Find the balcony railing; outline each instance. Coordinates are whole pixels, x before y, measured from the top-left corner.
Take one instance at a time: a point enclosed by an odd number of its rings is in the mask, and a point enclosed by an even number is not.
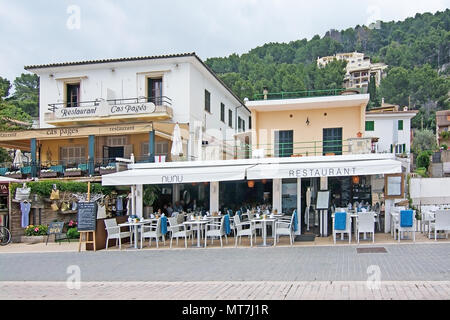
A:
[[[236,148],[236,157],[240,159],[256,157],[296,157],[313,156],[334,155],[361,154],[374,153],[375,149],[371,138],[351,138],[353,139],[339,140],[311,141],[282,143],[274,144],[258,144],[254,145],[250,144],[242,144]]]
[[[136,98],[116,99],[104,100],[110,105],[124,105],[146,103],[151,102],[155,104],[156,106],[160,106],[164,105],[171,106],[173,100],[166,96],[161,96],[159,97],[140,97]],[[95,107],[99,106],[102,100],[98,99],[93,101],[83,101],[74,103],[70,103],[66,102],[49,104],[48,110],[52,112],[56,112],[60,108],[85,107]]]
[[[313,90],[309,90],[290,92],[283,92],[263,94],[254,94],[254,100],[265,100],[265,96],[267,96],[267,100],[289,99],[300,98],[316,97],[327,96],[334,96],[341,95],[347,88],[337,88],[335,89]],[[358,92],[362,94],[362,91]]]

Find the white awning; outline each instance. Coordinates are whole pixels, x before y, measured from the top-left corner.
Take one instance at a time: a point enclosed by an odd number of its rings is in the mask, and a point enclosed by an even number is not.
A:
[[[264,164],[259,164],[247,170],[247,179],[251,180],[264,179],[291,178],[329,177],[338,176],[369,175],[402,173],[401,162],[394,160],[362,160],[360,161],[341,161],[319,162],[278,163]]]
[[[251,165],[229,165],[227,166],[215,166],[168,168],[134,169],[106,175],[102,176],[102,185],[108,186],[119,185],[162,184],[187,183],[226,181],[241,180],[245,179],[246,169],[252,167]]]

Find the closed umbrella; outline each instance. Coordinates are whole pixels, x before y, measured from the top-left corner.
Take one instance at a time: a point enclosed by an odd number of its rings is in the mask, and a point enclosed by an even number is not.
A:
[[[181,132],[178,123],[177,123],[174,128],[173,134],[172,137],[172,145],[171,154],[174,156],[179,156],[183,151],[181,136]]]
[[[22,152],[18,149],[16,151],[14,159],[13,164],[16,168],[19,168],[23,167]]]

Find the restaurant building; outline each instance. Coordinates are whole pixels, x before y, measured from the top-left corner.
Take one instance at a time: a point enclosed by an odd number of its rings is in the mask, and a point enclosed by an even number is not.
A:
[[[24,69],[38,75],[40,80],[39,129],[0,133],[0,146],[20,150],[29,155],[29,159],[20,169],[20,178],[33,177],[48,178],[98,175],[116,172],[116,158],[130,158],[133,153],[136,162],[156,162],[230,159],[234,157],[234,135],[238,130],[243,130],[247,125],[250,113],[243,103],[203,62],[195,53],[171,55],[75,62],[28,66]],[[181,127],[182,152],[175,156],[171,156],[172,136],[176,123]],[[5,164],[1,170],[3,175],[8,171],[14,170],[10,164]],[[210,148],[218,152],[209,152]]]
[[[212,212],[230,208],[237,211],[242,206],[268,204],[279,212],[290,214],[295,210],[300,213],[298,217],[301,228],[296,232],[301,235],[310,222],[319,229],[321,235],[328,235],[330,227],[330,211],[318,212],[315,208],[318,191],[323,190],[330,190],[329,207],[340,207],[356,201],[364,201],[371,204],[382,199],[382,186],[377,190],[372,190],[372,179],[383,180],[384,175],[399,174],[406,171],[393,153],[376,153],[375,138],[365,136],[366,107],[370,95],[351,92],[342,92],[338,95],[280,99],[270,99],[270,94],[265,94],[261,100],[246,101],[246,105],[251,111],[251,129],[241,134],[250,138],[249,143],[240,155],[239,159],[216,161],[199,161],[187,163],[174,162],[159,165],[153,164],[130,164],[129,170],[105,176],[101,179],[104,185],[136,185],[139,189],[145,184],[170,185],[194,185],[204,183],[209,185],[209,202],[207,208]],[[142,200],[138,196],[136,200],[136,213],[141,216]],[[251,159],[246,159],[247,154],[251,154]],[[384,223],[389,226],[389,220]],[[305,215],[307,211],[312,215]]]

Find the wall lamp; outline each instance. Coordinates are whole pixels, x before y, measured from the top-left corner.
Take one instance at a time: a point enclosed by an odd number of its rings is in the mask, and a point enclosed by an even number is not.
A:
[[[310,124],[309,117],[307,117],[306,124],[308,127]]]

